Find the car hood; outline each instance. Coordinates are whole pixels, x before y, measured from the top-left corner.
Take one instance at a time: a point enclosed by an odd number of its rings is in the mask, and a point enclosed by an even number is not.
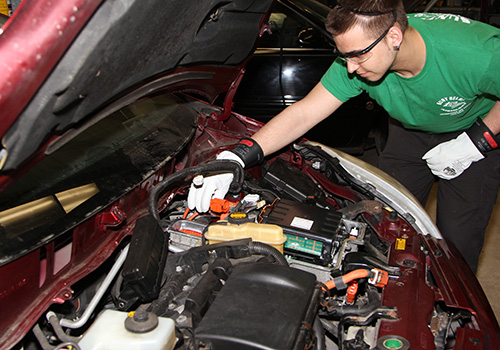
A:
[[[17,168],[29,158],[36,159],[35,155],[46,143],[81,123],[98,118],[100,114],[160,89],[191,91],[211,101],[234,86],[265,25],[268,12],[274,0],[202,1],[178,1],[150,0],[146,5],[140,0],[107,1],[97,0],[54,0],[50,2],[25,0],[0,32],[0,63],[4,76],[0,83],[0,98],[2,147],[0,165],[3,173]]]

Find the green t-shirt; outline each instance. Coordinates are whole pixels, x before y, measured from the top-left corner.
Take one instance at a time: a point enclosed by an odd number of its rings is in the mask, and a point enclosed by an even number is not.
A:
[[[409,24],[419,32],[425,41],[427,53],[425,65],[422,71],[414,77],[405,78],[391,71],[382,79],[376,83],[367,81],[355,74],[348,74],[345,61],[337,59],[321,79],[322,85],[342,102],[365,91],[384,108],[394,118],[400,121],[406,128],[420,130],[431,133],[442,133],[466,129],[479,117],[484,117],[500,97],[500,30],[492,26],[456,15],[444,14],[418,13],[408,15]]]

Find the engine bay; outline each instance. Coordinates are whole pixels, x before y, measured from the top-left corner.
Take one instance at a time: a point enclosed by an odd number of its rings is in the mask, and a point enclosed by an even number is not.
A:
[[[452,348],[455,330],[472,321],[471,314],[455,312],[437,301],[439,294],[433,286],[426,260],[426,245],[407,220],[370,191],[370,187],[353,177],[333,158],[312,147],[296,146],[293,152],[284,153],[263,166],[244,171],[232,161],[215,161],[177,171],[155,186],[149,198],[150,214],[138,219],[129,240],[121,243],[121,249],[100,268],[73,287],[75,293],[73,299],[52,307],[34,328],[35,341],[44,349],[272,349],[410,349],[409,329],[428,336],[427,343],[438,349]],[[234,180],[229,193],[224,200],[212,200],[209,213],[199,213],[188,208],[186,197],[193,176],[207,176],[222,172],[233,172]],[[411,292],[417,293],[422,303],[417,313],[408,298]]]

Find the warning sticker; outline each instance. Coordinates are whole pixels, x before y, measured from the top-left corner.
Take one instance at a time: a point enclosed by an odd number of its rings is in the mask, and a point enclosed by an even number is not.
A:
[[[10,0],[9,1],[5,0],[0,0],[0,13],[6,16],[10,16],[11,14],[11,9]]]
[[[314,223],[314,221],[298,217],[294,217],[290,225],[293,227],[309,230],[311,229]]]
[[[405,250],[406,244],[406,239],[401,238],[397,238],[395,244],[395,249],[398,250]]]

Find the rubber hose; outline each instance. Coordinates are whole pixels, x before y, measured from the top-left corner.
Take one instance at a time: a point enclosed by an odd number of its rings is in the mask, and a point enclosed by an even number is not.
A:
[[[53,346],[49,343],[45,335],[41,329],[39,325],[40,324],[35,324],[35,325],[32,330],[42,349],[45,350],[52,350]]]
[[[343,305],[336,308],[327,314],[331,316],[338,317],[342,318],[348,316],[363,316],[367,315],[372,312],[380,306],[380,297],[378,294],[378,292],[370,288],[367,293],[368,299],[368,303],[364,305]]]
[[[253,254],[257,254],[267,256],[273,258],[277,264],[285,266],[289,266],[288,262],[281,252],[277,249],[267,244],[261,242],[253,241],[249,243],[250,252]]]
[[[185,181],[188,176],[194,176],[207,173],[213,173],[218,174],[232,172],[234,177],[230,187],[229,192],[233,193],[237,193],[241,192],[244,176],[243,168],[236,162],[228,160],[217,160],[184,169],[172,174],[154,187],[149,197],[148,205],[151,215],[159,222],[159,212],[157,207],[157,203],[162,192],[171,185],[180,181]]]
[[[76,343],[82,338],[70,336],[64,332],[59,322],[59,320],[55,313],[51,311],[49,311],[46,316],[46,317],[60,341],[65,343],[67,342]]]

